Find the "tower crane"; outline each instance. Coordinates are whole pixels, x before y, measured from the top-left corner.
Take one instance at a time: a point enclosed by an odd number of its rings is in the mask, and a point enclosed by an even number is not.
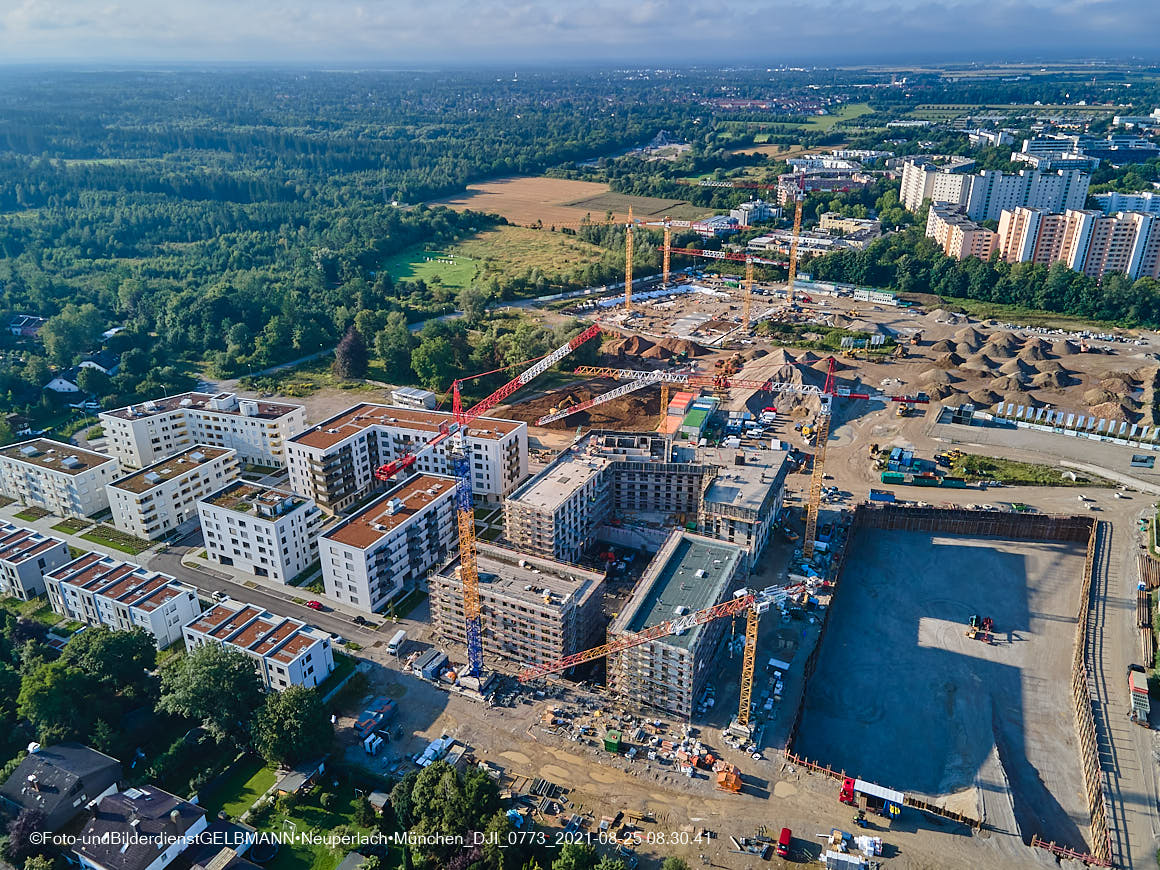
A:
[[[805,194],[805,176],[803,172],[798,177],[798,186],[795,192],[795,214],[790,247],[786,299],[788,304],[792,304],[794,300],[794,287],[797,269],[798,248],[800,235]]]
[[[835,383],[836,359],[829,357],[825,385],[820,388],[812,385],[783,382],[746,380],[717,375],[701,375],[685,372],[663,371],[652,372],[585,366],[576,368],[573,374],[589,377],[600,377],[629,381],[629,386],[635,389],[654,383],[677,383],[722,389],[734,387],[750,388],[775,394],[786,393],[816,396],[820,404],[808,503],[803,555],[807,560],[813,557],[824,474],[823,467],[831,422],[832,400],[836,398],[860,399],[916,405],[929,403],[929,396],[922,392],[912,395],[888,395],[877,393],[857,393]],[[604,394],[541,419],[536,424],[542,425],[604,402],[611,394]]]
[[[458,379],[452,384],[453,400],[452,422],[441,424],[438,433],[417,450],[378,467],[373,474],[378,480],[388,481],[412,466],[421,457],[439,445],[448,442],[448,452],[456,483],[457,514],[468,658],[467,675],[478,679],[483,672],[478,566],[476,553],[472,489],[471,451],[467,440],[468,428],[478,418],[602,331],[598,324],[589,327],[566,343],[538,361],[519,375],[467,410],[462,406],[461,385],[466,379]]]
[[[784,262],[758,257],[748,254],[712,250],[681,248],[672,248],[666,236],[664,253],[667,262],[671,253],[735,262],[743,262],[746,268],[744,286],[742,321],[742,331],[749,328],[755,264],[785,266]]]
[[[626,225],[625,248],[625,312],[631,312],[631,296],[633,277],[633,258],[634,224],[631,206],[629,206],[628,221]]]
[[[753,681],[760,616],[775,605],[779,605],[787,599],[808,591],[807,584],[784,587],[771,586],[759,591],[740,589],[729,599],[716,605],[665,621],[635,633],[624,635],[597,647],[524,669],[516,677],[522,684],[551,673],[557,673],[672,635],[680,635],[697,626],[724,617],[746,613],[746,634],[742,665],[738,714],[731,728],[748,734]]]

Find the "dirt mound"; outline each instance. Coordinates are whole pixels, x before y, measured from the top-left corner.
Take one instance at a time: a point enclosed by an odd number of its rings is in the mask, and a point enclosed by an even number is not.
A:
[[[663,340],[661,344],[675,355],[690,358],[694,358],[711,354],[712,351],[688,339],[681,339],[669,337]]]
[[[1018,347],[1019,343],[1018,337],[1010,331],[1001,331],[990,334],[986,340],[986,344],[990,347],[1003,347],[1013,349]]]
[[[956,324],[964,322],[966,318],[964,314],[950,312],[941,308],[936,308],[928,313],[926,316],[935,322],[944,323]]]
[[[998,402],[1003,396],[987,388],[980,388],[969,392],[969,398],[978,405],[992,406]]]
[[[674,353],[662,344],[653,344],[652,346],[639,353],[626,352],[626,356],[637,356],[644,359],[666,360],[674,358]]]
[[[747,361],[751,361],[762,358],[768,355],[769,351],[763,348],[751,348],[743,353],[743,359]]]
[[[956,392],[953,387],[946,384],[930,383],[923,385],[923,389],[934,399],[941,400]]]
[[[1116,394],[1100,388],[1093,388],[1084,392],[1083,397],[1085,403],[1089,406],[1097,406],[1109,402],[1114,402],[1117,398]]]
[[[1022,405],[1025,407],[1039,407],[1043,404],[1029,393],[1017,391],[1005,392],[1002,400],[1007,403],[1016,405],[1017,406]]]
[[[573,430],[578,426],[616,430],[637,431],[644,425],[648,425],[660,417],[659,390],[646,388],[584,411],[573,414],[548,424],[544,428],[556,430]],[[505,413],[513,418],[534,424],[537,419],[550,413],[562,404],[580,403],[608,390],[608,386],[599,384],[584,385],[540,396],[533,400],[512,405]]]
[[[1004,394],[1013,392],[1017,394],[1021,394],[1023,385],[1019,379],[1013,376],[1006,376],[993,379],[987,386],[987,388]]]
[[[963,364],[964,358],[955,353],[947,353],[935,360],[935,367],[948,369],[958,367]]]
[[[834,368],[835,372],[849,371],[856,370],[857,366],[846,363],[834,357]],[[811,367],[820,372],[824,373],[828,372],[830,362],[830,358],[822,358],[813,363]]]
[[[1009,375],[1031,375],[1038,374],[1039,370],[1033,365],[1019,358],[1015,358],[1003,364],[999,370],[1003,373]]]
[[[1076,354],[1080,352],[1078,346],[1069,340],[1057,340],[1051,346],[1051,352],[1057,356],[1068,356]]]
[[[769,353],[765,359],[767,365],[779,366],[796,365],[797,359],[791,355],[783,348],[776,348]]]
[[[1120,402],[1111,401],[1089,407],[1089,414],[1099,419],[1121,421],[1136,422],[1138,416],[1135,412],[1135,409]]]
[[[989,372],[995,368],[997,364],[984,353],[977,353],[963,361],[962,368],[982,372]]]
[[[1099,382],[1099,386],[1102,391],[1106,391],[1110,395],[1125,397],[1132,391],[1135,383],[1113,375],[1104,379]]]
[[[601,345],[601,353],[618,357],[629,356],[640,356],[646,351],[651,349],[655,346],[653,342],[638,336],[621,337]]]
[[[982,346],[986,336],[978,330],[972,327],[966,327],[954,333],[955,342],[972,345],[977,349]]]
[[[979,346],[963,342],[961,342],[956,345],[955,352],[964,357],[964,358],[972,356],[979,351]]]
[[[1049,373],[1062,371],[1066,371],[1060,362],[1053,360],[1046,360],[1037,366],[1039,372],[1044,373]]]
[[[1025,340],[1023,347],[1024,349],[1033,348],[1045,354],[1049,352],[1051,348],[1051,344],[1046,340],[1040,337],[1034,336]]]
[[[1029,344],[1022,349],[1017,356],[1018,359],[1030,362],[1037,362],[1047,360],[1048,357],[1044,350],[1037,345]]]
[[[959,382],[961,378],[954,377],[947,372],[937,368],[931,368],[920,374],[918,379],[920,383],[927,384],[949,384]]]
[[[1031,380],[1031,385],[1038,388],[1062,389],[1073,384],[1073,380],[1067,372],[1062,370],[1054,372],[1043,372],[1035,376]]]
[[[933,343],[930,348],[934,353],[948,353],[954,351],[956,346],[955,343],[947,339],[943,339]]]

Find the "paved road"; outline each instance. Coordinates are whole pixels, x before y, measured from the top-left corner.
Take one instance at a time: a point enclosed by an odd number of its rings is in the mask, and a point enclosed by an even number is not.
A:
[[[219,572],[210,573],[185,566],[180,560],[195,548],[186,545],[171,547],[165,552],[152,556],[148,561],[148,567],[170,574],[195,586],[204,593],[221,592],[236,600],[262,607],[278,615],[298,618],[331,633],[366,646],[383,639],[385,628],[377,633],[354,624],[346,613],[335,611],[316,611],[295,603],[287,596],[278,594],[260,586],[253,587],[245,586]]]

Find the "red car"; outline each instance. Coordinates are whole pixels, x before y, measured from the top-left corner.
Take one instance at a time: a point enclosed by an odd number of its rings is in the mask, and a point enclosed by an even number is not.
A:
[[[310,609],[317,611],[321,611],[325,609],[322,603],[316,600],[310,600],[305,603],[305,606]]]
[[[789,857],[792,835],[791,829],[786,827],[781,830],[780,836],[776,848],[776,852],[779,857]]]

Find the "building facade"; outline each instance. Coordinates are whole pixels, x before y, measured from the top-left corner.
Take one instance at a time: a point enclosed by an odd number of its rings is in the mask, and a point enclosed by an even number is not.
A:
[[[481,636],[484,653],[521,666],[541,664],[590,648],[601,642],[606,622],[601,611],[605,574],[479,542],[477,546],[481,612]],[[456,563],[429,579],[431,621],[439,638],[466,647],[466,633],[460,564]]]
[[[1125,193],[1113,192],[1095,195],[1090,198],[1095,201],[1097,209],[1108,215],[1120,212],[1139,212],[1155,215],[1160,215],[1160,192],[1147,192]]]
[[[1074,209],[1062,214],[1055,214],[1035,209],[1018,209],[1003,213],[998,232],[1000,255],[1008,262],[1032,262],[1044,265],[1061,262],[1073,270],[1097,279],[1109,273],[1120,273],[1133,280],[1142,277],[1160,277],[1160,216],[1138,212],[1106,215],[1096,210]]]
[[[929,209],[926,230],[926,236],[934,239],[946,255],[961,260],[972,256],[982,260],[988,259],[996,247],[997,237],[994,232],[969,219],[961,207],[933,202]]]
[[[0,596],[29,600],[47,593],[43,575],[73,560],[68,545],[65,541],[35,531],[0,522]]]
[[[973,221],[998,220],[1003,210],[1012,210],[1019,207],[1031,207],[1054,211],[1083,208],[1090,182],[1090,173],[1077,170],[1064,170],[1053,172],[1030,170],[1009,173],[993,170],[983,170],[975,174],[965,174],[934,165],[921,159],[911,159],[903,165],[901,200],[903,207],[916,212],[925,201],[962,206],[967,217]]]
[[[374,404],[359,404],[295,437],[287,446],[291,488],[331,512],[339,512],[374,491],[388,488],[373,476],[377,467],[416,451],[454,421],[450,413]],[[527,428],[525,423],[491,418],[478,418],[470,428],[467,441],[471,454],[474,496],[484,502],[495,502],[507,496],[528,474]],[[412,467],[413,473],[452,474],[449,438],[423,454]]]
[[[206,811],[202,808],[151,785],[129,788],[100,798],[79,835],[75,837],[72,853],[79,865],[86,870],[165,870],[208,827]]]
[[[232,393],[213,394],[189,392],[99,413],[110,453],[127,469],[139,469],[175,455],[198,444],[234,450],[242,462],[265,466],[286,466],[285,446],[289,439],[306,428],[305,408],[300,405],[243,399]]]
[[[0,448],[0,494],[27,505],[40,507],[56,515],[81,518],[101,512],[108,507],[106,484],[115,478],[118,471],[117,461],[111,457],[47,439],[38,438]]]
[[[96,553],[89,553],[45,575],[49,601],[54,611],[69,619],[93,626],[103,625],[116,630],[144,629],[151,634],[159,648],[165,648],[182,637],[182,628],[202,611],[196,588],[165,574]]]
[[[268,689],[280,691],[292,686],[317,687],[335,668],[330,636],[326,632],[295,619],[278,616],[255,606],[233,601],[218,603],[184,628],[185,647],[190,651],[207,644],[214,644],[242,652],[251,657],[260,676]]]
[[[737,544],[745,551],[749,564],[755,564],[764,552],[784,501],[785,482],[788,471],[785,451],[739,450],[718,452],[734,452],[732,464],[723,465],[710,479],[702,497],[698,526],[700,533],[719,540]]]
[[[319,539],[319,550],[326,592],[334,600],[371,612],[380,610],[394,599],[416,588],[428,572],[446,562],[458,549],[458,525],[456,515],[456,479],[447,476],[420,474],[406,479],[366,507],[326,531]]]
[[[638,632],[679,615],[695,612],[725,601],[740,584],[749,569],[744,551],[738,546],[677,529],[671,533],[634,588],[632,595],[608,628],[609,641]],[[671,635],[624,650],[608,658],[608,685],[612,691],[631,702],[656,708],[687,722],[692,717],[695,701],[712,675],[712,659],[729,620],[717,619],[693,627],[679,635]]]
[[[238,480],[200,500],[197,507],[208,559],[221,565],[239,568],[252,574],[285,583],[291,581],[318,559],[318,538],[324,516],[312,500],[288,491]]]
[[[199,444],[132,474],[109,483],[106,488],[114,526],[127,533],[151,540],[166,536],[198,518],[198,501],[234,481],[239,471],[236,450]]]

